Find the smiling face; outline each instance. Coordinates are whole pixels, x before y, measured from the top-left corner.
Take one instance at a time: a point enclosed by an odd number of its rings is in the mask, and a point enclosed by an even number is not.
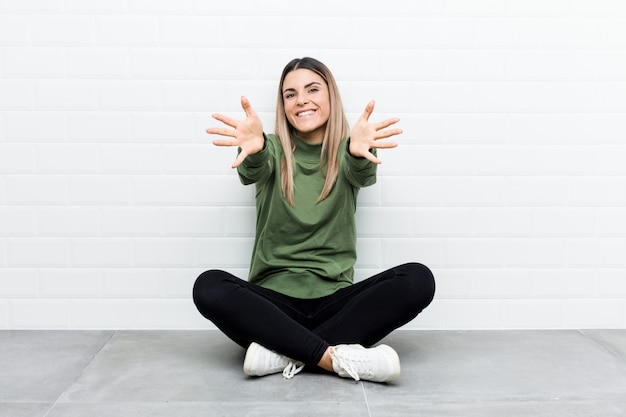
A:
[[[330,99],[328,86],[322,77],[312,70],[300,68],[290,72],[285,76],[282,89],[282,96],[286,118],[299,136],[309,143],[315,144],[323,142],[326,125],[330,116]]]

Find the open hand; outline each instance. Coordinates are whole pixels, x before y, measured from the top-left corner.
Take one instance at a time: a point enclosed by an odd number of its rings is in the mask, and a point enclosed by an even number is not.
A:
[[[232,166],[233,169],[240,165],[247,156],[258,152],[262,150],[264,146],[263,126],[261,121],[256,113],[252,108],[247,98],[242,96],[241,99],[241,105],[247,117],[243,120],[238,120],[219,114],[212,114],[213,118],[231,127],[229,128],[210,128],[205,131],[208,133],[233,138],[231,139],[217,139],[212,142],[217,146],[239,146],[241,150]]]
[[[370,123],[369,118],[374,110],[375,102],[371,100],[366,106],[363,113],[352,129],[350,137],[350,146],[349,150],[352,155],[358,157],[363,157],[374,163],[381,164],[380,160],[369,151],[374,148],[393,148],[397,146],[397,142],[379,141],[402,133],[402,130],[397,128],[391,129],[385,129],[401,120],[398,118],[392,118],[376,123]]]

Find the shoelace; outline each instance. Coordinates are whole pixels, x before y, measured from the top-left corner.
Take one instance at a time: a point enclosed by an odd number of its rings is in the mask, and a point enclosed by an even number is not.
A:
[[[305,365],[301,362],[297,362],[290,360],[285,368],[284,367],[283,373],[283,377],[286,379],[290,379],[300,372],[301,372]]]
[[[335,349],[332,349],[330,353],[333,361],[335,363],[350,376],[356,381],[359,381],[360,379],[358,371],[359,371],[358,365],[361,364],[361,368],[365,369],[364,363],[368,360],[363,356],[351,357],[344,357],[342,353]]]

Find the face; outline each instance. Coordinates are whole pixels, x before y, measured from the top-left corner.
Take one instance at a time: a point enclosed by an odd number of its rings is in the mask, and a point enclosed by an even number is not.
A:
[[[298,69],[288,73],[284,79],[282,90],[284,108],[287,119],[299,136],[309,143],[314,144],[322,142],[327,122],[330,116],[330,100],[328,87],[322,77],[313,71],[306,69]]]

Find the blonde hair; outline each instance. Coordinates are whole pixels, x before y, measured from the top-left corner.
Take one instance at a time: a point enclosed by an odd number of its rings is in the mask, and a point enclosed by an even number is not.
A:
[[[279,84],[276,113],[275,132],[281,143],[283,151],[283,157],[281,163],[281,187],[283,195],[290,205],[294,206],[294,158],[295,142],[293,138],[295,130],[286,117],[282,93],[284,81],[288,73],[298,69],[308,69],[318,74],[325,82],[328,88],[330,101],[330,116],[327,122],[323,139],[320,162],[320,169],[325,176],[325,182],[317,202],[321,201],[330,194],[338,176],[339,170],[338,148],[341,142],[349,136],[350,128],[343,107],[337,84],[330,70],[323,63],[313,58],[305,57],[295,59],[289,62],[283,70]]]

